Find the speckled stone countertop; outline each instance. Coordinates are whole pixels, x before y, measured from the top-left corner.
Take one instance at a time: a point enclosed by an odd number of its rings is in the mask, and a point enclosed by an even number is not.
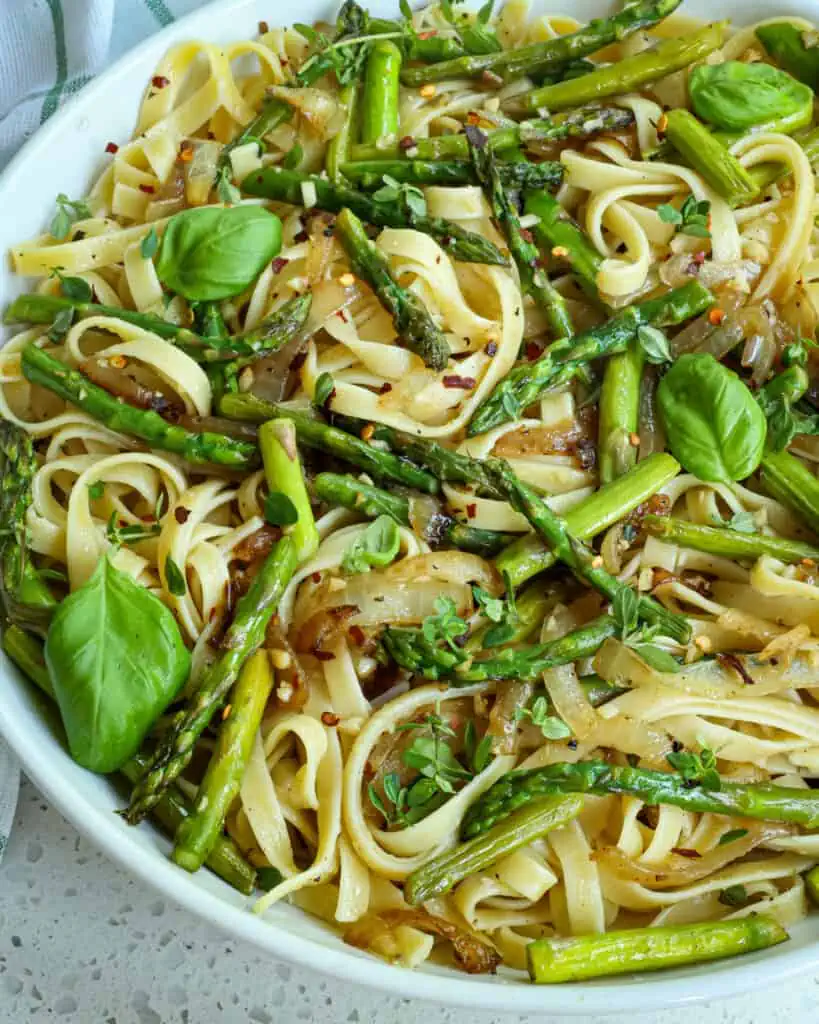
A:
[[[31,784],[24,782],[14,831],[0,871],[0,1023],[48,1021],[71,1024],[286,1024],[302,1020],[323,1024],[463,1024],[464,1012],[389,997],[258,956],[252,948],[223,938],[210,927],[146,889],[96,851],[48,805]],[[639,1021],[664,1024],[800,1024],[819,1020],[819,977],[808,977],[787,986],[683,1011],[640,1016]],[[532,1019],[470,1012],[468,1024],[523,1024]],[[591,1024],[615,1018],[548,1018],[551,1024]]]

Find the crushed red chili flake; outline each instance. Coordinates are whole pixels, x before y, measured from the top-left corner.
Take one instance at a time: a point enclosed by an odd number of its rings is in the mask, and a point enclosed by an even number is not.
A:
[[[530,361],[534,361],[538,359],[541,353],[541,350],[539,346],[533,342],[528,342],[526,346],[526,358]]]
[[[320,572],[316,571],[311,574],[311,581],[317,584],[321,582],[322,577]]]
[[[328,711],[326,711],[321,713],[321,720],[323,724],[329,727],[336,727],[340,721],[340,716]]]
[[[307,231],[303,230],[294,235],[294,241],[300,243],[309,241],[309,235]]]
[[[445,388],[471,390],[476,386],[476,379],[472,377],[461,376],[452,374],[443,376],[443,384]]]
[[[520,234],[527,242],[532,243],[534,242],[534,237],[531,231],[525,228],[520,228]]]
[[[388,382],[384,382],[380,387],[378,393],[382,395],[388,393],[392,391],[392,385]]]
[[[266,34],[269,30],[269,26],[267,22],[263,20],[258,22],[258,31],[260,35]]]
[[[112,142],[108,142],[105,148],[105,152],[112,154],[118,153],[119,146]]]
[[[718,663],[725,668],[734,670],[746,685],[754,685],[754,679],[750,676],[742,662],[736,655],[729,652],[721,652],[716,655]]]
[[[481,74],[481,81],[485,84],[496,86],[503,85],[503,78],[488,69],[484,69]]]
[[[278,257],[272,261],[271,268],[274,274],[278,274],[287,266],[290,261],[287,259],[282,257]]]
[[[348,318],[345,310],[340,309],[336,311],[336,314],[343,323],[348,323]]]
[[[174,509],[174,517],[177,523],[182,524],[186,523],[190,514],[190,510],[183,506],[180,506]]]
[[[418,38],[422,40],[426,40],[435,37],[437,34],[437,30],[428,30],[418,34]]]
[[[416,144],[416,141],[413,136],[407,135],[399,139],[398,147],[400,150],[405,151],[414,148]]]
[[[187,163],[192,161],[194,156],[194,149],[192,144],[188,141],[184,141],[180,144],[180,148],[178,154],[178,160],[183,163]]]
[[[353,643],[358,646],[362,646],[366,640],[366,636],[363,630],[358,625],[351,625],[348,630],[348,634]]]
[[[706,255],[704,251],[698,251],[692,257],[695,263],[700,264],[700,265],[704,263],[706,258]]]
[[[166,87],[170,84],[170,79],[165,76],[158,75],[151,78],[151,82],[153,87],[157,89],[162,89]]]
[[[478,126],[481,119],[479,114],[474,111],[470,111],[467,116],[467,123],[471,126]]]
[[[330,652],[319,650],[314,650],[313,653],[317,660],[323,662],[327,662],[335,659],[335,655]]]
[[[156,190],[154,186],[146,184],[139,184],[139,190],[147,194],[154,194]]]
[[[485,352],[487,356],[493,357],[497,353],[498,347],[497,343],[493,341],[488,343],[485,348]]]
[[[373,424],[367,424],[361,429],[360,434],[361,439],[367,442],[369,442],[375,432],[375,428]]]
[[[468,518],[472,519],[476,517],[477,513],[477,503],[468,503],[466,506],[466,511]]]

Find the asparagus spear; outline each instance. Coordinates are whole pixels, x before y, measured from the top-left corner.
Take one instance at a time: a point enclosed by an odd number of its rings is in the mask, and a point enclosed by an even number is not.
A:
[[[497,488],[516,510],[525,516],[552,549],[555,556],[567,566],[577,578],[589,584],[611,601],[627,586],[604,570],[600,561],[586,545],[569,532],[565,521],[556,515],[534,490],[516,477],[506,462],[498,459],[490,459],[485,462],[486,469]],[[647,623],[658,626],[663,633],[681,642],[686,642],[690,636],[690,627],[683,617],[669,612],[651,597],[641,596],[638,603],[638,615]]]
[[[257,462],[258,453],[255,445],[211,432],[193,433],[180,426],[169,423],[153,410],[140,409],[123,402],[92,382],[79,371],[71,368],[30,342],[22,351],[22,370],[28,380],[52,391],[60,397],[81,409],[113,430],[140,438],[153,447],[177,453],[192,463],[215,464],[237,469],[249,468]]]
[[[634,795],[649,805],[667,804],[696,812],[748,817],[768,821],[785,822],[810,828],[819,827],[819,794],[812,790],[778,786],[770,783],[733,783],[722,781],[719,789],[709,789],[676,773],[613,765],[603,761],[553,764],[529,771],[513,772],[504,776],[472,804],[463,820],[462,835],[466,839],[485,832],[514,811],[540,796],[570,792],[606,795],[614,793]]]
[[[586,75],[542,87],[525,94],[521,100],[514,98],[508,104],[527,112],[541,109],[558,110],[638,90],[647,84],[686,67],[722,46],[726,23],[715,23],[684,37],[663,40],[654,47],[622,60],[599,68]]]
[[[730,205],[735,206],[748,202],[756,196],[759,190],[754,180],[733,155],[687,110],[677,109],[668,112],[665,133],[666,138],[685,159]]]
[[[488,72],[509,79],[556,70],[569,61],[591,54],[613,42],[619,42],[636,31],[655,25],[678,7],[681,0],[637,0],[612,17],[593,21],[577,32],[534,44],[493,54],[461,57],[424,67],[402,69],[401,82],[407,86],[418,86],[428,82],[442,81],[450,78],[479,77]]]
[[[12,625],[4,631],[2,641],[4,650],[8,656],[33,683],[50,699],[54,699],[53,689],[43,656],[42,644],[22,629]],[[232,839],[224,835],[218,835],[206,861],[208,867],[231,886],[247,896],[255,887],[256,871],[246,860]],[[181,792],[175,786],[170,788],[151,811],[151,817],[168,836],[173,837],[180,825],[190,813],[190,806]],[[147,756],[139,752],[122,766],[120,772],[133,784],[142,773],[147,763]]]
[[[476,175],[486,194],[492,208],[493,214],[506,240],[519,273],[521,289],[525,295],[529,295],[545,314],[553,334],[559,338],[572,335],[573,331],[565,299],[552,285],[546,272],[540,264],[540,252],[521,227],[517,211],[505,188],[495,159],[487,141],[487,136],[477,128],[468,125],[466,132],[473,167]]]
[[[400,667],[431,680],[449,678],[454,685],[467,685],[488,680],[538,680],[546,670],[592,656],[606,640],[616,634],[618,628],[612,616],[605,615],[554,640],[542,644],[504,648],[491,657],[472,660],[466,657],[463,652],[437,646],[426,639],[421,629],[388,626],[381,638],[386,650]]]
[[[819,534],[819,480],[804,464],[799,458],[786,451],[775,452],[769,451],[764,454],[760,467],[759,479],[764,490],[791,510],[815,533]]]
[[[804,877],[807,890],[812,902],[816,905],[819,905],[819,866],[811,869]]]
[[[323,178],[275,167],[266,167],[247,176],[240,186],[245,193],[299,206],[303,205],[302,186],[312,184],[316,192],[316,208],[336,213],[346,207],[364,221],[380,226],[397,228],[410,227],[432,236],[457,260],[506,266],[508,261],[498,248],[483,236],[463,229],[460,225],[446,219],[421,216],[413,212],[407,205],[394,202],[378,202],[367,194],[332,183]]]
[[[364,89],[361,114],[361,142],[375,144],[382,140],[395,141],[399,128],[399,95],[402,54],[393,41],[385,40],[376,42],[370,48],[364,75]]]
[[[814,43],[807,44],[805,30],[784,19],[780,21],[757,26],[755,33],[767,52],[779,66],[815,91],[819,86],[819,51]]]
[[[507,150],[515,146],[562,141],[568,138],[584,138],[603,132],[626,128],[634,123],[633,111],[618,107],[586,107],[581,109],[562,112],[550,118],[530,120],[508,125],[487,131],[489,146],[495,151]],[[464,132],[425,138],[413,139],[411,146],[403,145],[385,149],[372,145],[352,146],[351,157],[352,161],[391,160],[431,160],[466,159],[469,155],[468,141]]]
[[[544,587],[537,585],[531,585],[514,598],[515,614],[508,623],[509,633],[503,644],[521,644],[527,642],[540,627],[548,614],[555,606],[564,590],[560,585]],[[496,645],[486,642],[487,633],[492,629],[494,624],[490,621],[486,622],[471,632],[463,648],[467,653],[474,654],[483,650],[491,650]]]
[[[344,163],[341,168],[344,177],[365,187],[379,186],[386,175],[401,182],[419,185],[459,185],[477,182],[471,164],[466,160],[442,159],[426,160],[378,159]],[[524,158],[523,162],[503,163],[498,166],[498,174],[504,188],[528,190],[558,187],[562,181],[563,169],[562,164],[552,161],[533,163]]]
[[[336,235],[346,252],[355,273],[369,284],[392,318],[397,332],[405,347],[419,356],[427,366],[436,371],[446,369],[450,354],[449,344],[417,295],[402,288],[392,275],[386,258],[369,239],[362,223],[350,209],[345,208],[338,215],[335,225]]]
[[[553,195],[547,191],[538,191],[526,195],[524,210],[526,214],[538,216],[538,222],[532,230],[540,249],[568,262],[578,283],[591,298],[599,302],[600,297],[597,285],[597,277],[602,257],[582,230],[572,219]]]
[[[755,559],[767,554],[787,563],[797,563],[807,559],[819,563],[819,549],[807,543],[755,533],[747,533],[724,527],[715,527],[693,523],[673,518],[648,515],[641,520],[642,527],[650,534],[672,543],[722,557],[734,559],[750,558]]]
[[[195,329],[203,339],[214,339],[217,345],[223,342],[230,336],[221,311],[221,303],[214,301],[196,303],[193,308]],[[238,359],[205,362],[204,369],[211,386],[212,403],[216,403],[226,391],[238,392],[239,388],[238,379],[239,372]]]
[[[285,417],[293,421],[299,443],[313,449],[329,453],[364,470],[377,478],[393,480],[405,486],[435,495],[440,489],[436,477],[406,460],[384,451],[355,436],[304,413],[291,410],[248,394],[226,394],[219,403],[218,410],[225,417],[250,423],[263,423],[270,419]]]
[[[407,33],[403,24],[381,19],[371,19],[368,28],[369,33],[402,33],[402,38],[398,41],[404,50],[407,59],[434,62],[445,60],[471,53],[478,54],[494,52],[501,48],[493,30],[485,23],[476,22],[459,28],[458,38],[451,36],[431,35],[424,37],[414,32]]]
[[[408,498],[365,483],[352,477],[329,473],[319,473],[314,480],[314,488],[317,495],[329,504],[349,508],[373,519],[383,514],[389,515],[399,525],[411,527],[410,503]],[[498,553],[505,544],[511,539],[511,535],[467,526],[442,512],[434,515],[428,526],[425,539],[434,547],[445,544],[489,558]]]
[[[338,132],[327,144],[325,167],[328,176],[331,181],[338,184],[343,184],[342,165],[350,159],[350,153],[355,136],[355,130],[358,124],[358,109],[360,93],[360,84],[356,79],[341,88],[339,99],[345,110],[344,122]]]
[[[598,409],[599,430],[598,459],[599,478],[601,484],[606,484],[628,472],[637,462],[637,448],[632,442],[638,427],[640,392],[644,362],[644,352],[638,341],[633,341],[625,351],[611,356],[606,363]]]
[[[598,935],[559,939],[545,938],[533,941],[527,947],[527,960],[530,977],[537,985],[580,981],[619,974],[652,971],[678,966],[702,963],[766,948],[787,940],[789,935],[776,920],[766,915],[752,915],[730,920],[613,931]]]
[[[297,518],[291,529],[291,535],[299,561],[304,562],[313,556],[318,548],[319,537],[312,511],[297,447],[296,427],[291,419],[281,418],[268,421],[259,429],[259,441],[269,492],[281,492],[290,500],[296,510]]]
[[[490,831],[439,855],[415,870],[407,879],[404,886],[404,897],[412,906],[418,906],[432,898],[442,896],[467,877],[484,870],[515,851],[552,831],[565,825],[579,814],[583,806],[583,798],[576,796],[560,797],[554,796],[524,808]]]
[[[585,542],[612,526],[654,495],[677,475],[680,469],[679,463],[666,453],[655,453],[639,463],[626,474],[608,484],[566,512],[565,521],[568,532]],[[495,562],[496,568],[516,587],[537,574],[551,567],[556,561],[555,555],[536,533],[531,533],[516,540],[499,555]]]
[[[5,617],[11,622],[38,632],[45,632],[56,602],[50,590],[31,561],[28,550],[26,515],[32,499],[31,491],[32,481],[38,466],[30,436],[10,423],[0,423],[0,455],[2,459],[2,474],[0,478],[0,521],[2,528],[0,535],[0,596]]]
[[[575,336],[554,342],[537,361],[516,367],[501,381],[487,400],[476,410],[468,429],[469,436],[482,433],[515,418],[553,385],[558,371],[569,363],[580,364],[624,351],[635,338],[639,327],[648,323],[659,327],[679,324],[705,311],[714,301],[712,294],[696,280],[657,298],[623,309],[606,323]]]
[[[222,706],[243,665],[262,643],[267,626],[295,569],[297,558],[295,545],[290,537],[284,536],[275,545],[257,573],[248,590],[239,600],[234,617],[226,632],[219,656],[205,672],[197,689],[190,697],[187,705],[177,712],[160,740],[131,796],[130,804],[124,814],[129,824],[136,824],[153,807],[188,764],[193,754],[194,745],[213,716]]]
[[[273,684],[273,679],[267,652],[258,650],[245,664],[231,693],[227,716],[220,726],[217,742],[193,804],[192,813],[180,824],[176,833],[172,858],[179,866],[190,872],[196,872],[209,856],[221,834],[226,815],[238,793],[256,734]]]

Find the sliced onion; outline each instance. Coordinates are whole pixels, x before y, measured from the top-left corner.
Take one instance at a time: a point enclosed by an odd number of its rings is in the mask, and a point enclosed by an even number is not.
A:
[[[386,569],[384,575],[386,581],[422,580],[427,579],[431,581],[439,580],[452,584],[479,584],[492,593],[502,593],[503,583],[497,571],[492,565],[477,555],[459,551],[442,551],[403,559]]]
[[[496,691],[496,698],[490,713],[487,734],[493,737],[492,748],[494,754],[510,754],[517,753],[519,746],[519,724],[515,716],[517,710],[528,706],[534,692],[534,681],[508,680],[498,683]]]
[[[270,94],[284,101],[295,109],[304,123],[322,140],[327,140],[336,135],[343,125],[346,114],[345,108],[327,91],[310,87],[299,88],[274,86],[269,90]]]
[[[645,767],[663,770],[668,768],[667,755],[673,750],[673,741],[668,734],[632,717],[621,714],[598,722],[596,730],[587,737],[587,743],[639,756]]]
[[[598,718],[596,713],[578,680],[577,673],[574,665],[570,664],[547,670],[542,678],[555,711],[571,729],[575,739],[583,740],[590,736],[597,728]]]
[[[332,230],[333,219],[325,214],[319,214],[310,218],[308,227],[309,239],[305,270],[311,288],[324,279],[331,262],[334,243],[334,238]]]
[[[193,416],[185,414],[178,417],[176,422],[195,433],[208,432],[213,432],[244,440],[255,441],[258,435],[258,430],[254,425],[222,417],[212,416]]]
[[[744,338],[744,322],[739,322],[732,316],[744,303],[746,296],[736,290],[730,289],[720,297],[720,308],[726,315],[719,327],[715,327],[707,313],[695,320],[675,336],[672,342],[672,351],[675,358],[684,353],[706,351],[720,359]],[[712,334],[717,336],[712,341]]]
[[[192,206],[200,206],[207,203],[214,183],[217,177],[217,169],[222,147],[218,142],[207,140],[192,139],[189,143],[193,150],[193,158],[184,165],[185,193],[188,204]]]
[[[656,402],[656,394],[659,378],[658,367],[648,366],[644,373],[640,394],[639,434],[640,440],[639,457],[643,459],[656,452],[663,452],[665,448],[665,438],[658,414]]]
[[[111,366],[110,362],[104,358],[93,358],[83,362],[79,368],[96,384],[112,394],[139,408],[151,410],[167,416],[176,418],[185,413],[185,405],[178,396],[144,386],[127,374]]]

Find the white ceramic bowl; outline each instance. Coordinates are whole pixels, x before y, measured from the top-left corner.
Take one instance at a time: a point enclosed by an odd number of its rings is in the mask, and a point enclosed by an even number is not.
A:
[[[816,966],[819,961],[819,914],[794,928],[791,941],[766,952],[694,968],[585,984],[540,988],[506,977],[468,977],[455,971],[429,965],[411,973],[348,947],[329,928],[295,908],[279,904],[262,918],[248,911],[246,900],[205,869],[192,877],[166,859],[169,843],[148,824],[131,829],[113,812],[124,803],[121,792],[103,778],[82,769],[69,758],[61,742],[59,720],[4,655],[0,654],[0,731],[18,755],[27,774],[67,819],[108,855],[151,886],[224,931],[253,943],[258,949],[343,979],[376,987],[393,994],[482,1009],[523,1013],[612,1013],[666,1008],[768,986]],[[79,93],[25,145],[0,180],[0,251],[6,253],[12,245],[39,233],[50,218],[57,192],[81,197],[102,166],[106,142],[124,143],[131,135],[141,96],[158,60],[172,44],[195,37],[218,43],[256,35],[259,19],[285,24],[330,16],[337,5],[318,0],[217,0],[147,40]],[[819,0],[791,4],[784,0],[724,0],[719,6],[704,0],[686,0],[683,9],[701,17],[734,17],[737,23],[748,23],[777,14],[801,14],[819,21]],[[603,0],[535,0],[539,9],[569,12],[580,20],[603,14],[612,6]],[[0,309],[25,288],[26,283],[12,276],[6,260],[0,270]],[[380,16],[394,16],[397,2],[361,0]]]

